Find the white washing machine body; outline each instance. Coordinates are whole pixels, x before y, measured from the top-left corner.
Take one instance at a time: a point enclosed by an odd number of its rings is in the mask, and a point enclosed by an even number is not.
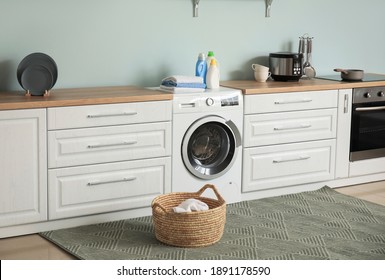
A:
[[[241,196],[242,142],[243,114],[243,98],[240,91],[222,87],[215,90],[207,90],[202,93],[179,93],[174,95],[173,102],[173,141],[172,164],[172,192],[196,192],[205,184],[214,184],[227,203],[240,202]],[[203,195],[215,198],[215,195],[206,191]]]

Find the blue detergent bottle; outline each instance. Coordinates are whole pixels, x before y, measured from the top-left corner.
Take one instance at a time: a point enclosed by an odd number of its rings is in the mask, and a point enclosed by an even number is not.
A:
[[[197,63],[196,64],[196,68],[195,75],[203,78],[203,81],[206,85],[206,83],[207,65],[204,53],[200,53],[198,57]]]

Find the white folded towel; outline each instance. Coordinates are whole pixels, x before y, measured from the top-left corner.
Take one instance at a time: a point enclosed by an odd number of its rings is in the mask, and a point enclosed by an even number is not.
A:
[[[176,83],[174,84],[187,83],[203,83],[203,77],[193,76],[175,75],[174,76],[170,76],[163,79],[162,82],[169,81]]]
[[[173,208],[174,212],[179,213],[189,212],[196,211],[202,211],[209,210],[209,208],[207,204],[199,200],[195,199],[188,199],[184,201],[181,204],[176,207]]]

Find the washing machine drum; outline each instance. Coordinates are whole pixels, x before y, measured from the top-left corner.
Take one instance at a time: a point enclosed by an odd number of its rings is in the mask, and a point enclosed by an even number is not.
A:
[[[202,179],[211,179],[219,177],[229,169],[230,169],[234,162],[240,145],[240,135],[238,130],[232,122],[217,116],[211,116],[200,119],[190,126],[184,137],[181,149],[182,157],[185,167],[195,176]]]

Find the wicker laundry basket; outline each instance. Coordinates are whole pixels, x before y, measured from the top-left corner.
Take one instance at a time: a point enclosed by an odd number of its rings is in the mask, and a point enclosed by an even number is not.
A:
[[[181,247],[202,247],[211,245],[220,240],[222,236],[226,220],[226,204],[214,185],[206,184],[197,193],[178,192],[161,195],[155,198],[152,202],[153,223],[155,228],[155,235],[158,240],[169,245]],[[209,210],[192,212],[175,213],[172,208],[178,206],[181,202],[191,198],[197,199],[205,203],[209,206]],[[218,199],[214,199],[201,196],[207,188],[211,188]]]

